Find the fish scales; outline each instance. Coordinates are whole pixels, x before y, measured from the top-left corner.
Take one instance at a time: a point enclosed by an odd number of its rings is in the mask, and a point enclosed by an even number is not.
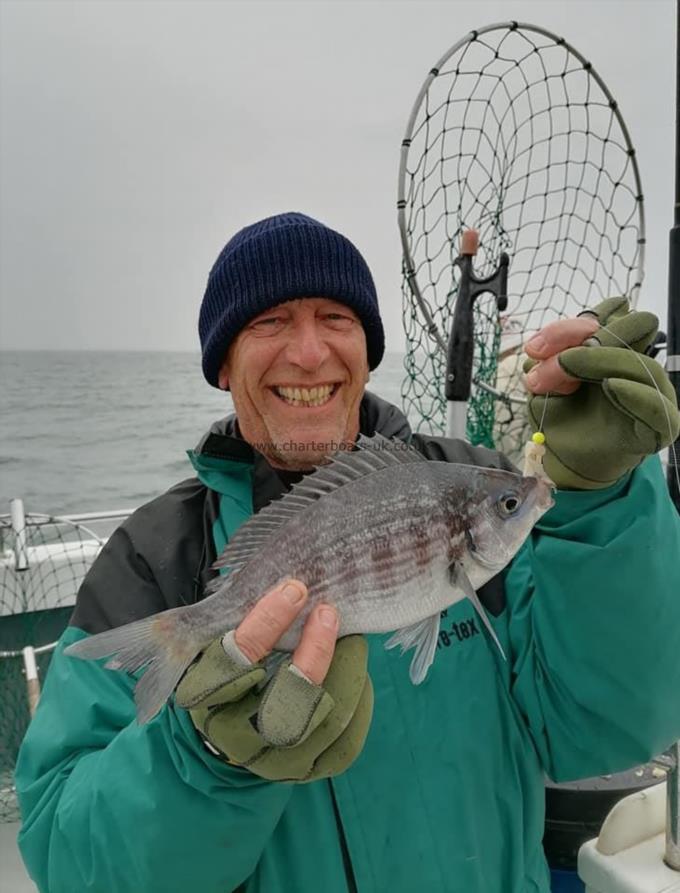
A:
[[[238,577],[228,589],[230,605],[214,605],[215,617],[221,623],[226,619],[235,625],[262,594],[286,578],[302,579],[309,587],[309,597],[304,610],[277,646],[288,651],[296,645],[309,612],[324,599],[337,605],[340,616],[340,636],[356,632],[382,632],[391,630],[396,616],[407,625],[415,622],[426,606],[437,612],[442,589],[447,587],[449,565],[465,550],[463,532],[473,512],[477,511],[485,495],[470,483],[470,468],[443,463],[428,462],[410,466],[405,475],[390,467],[343,486],[312,503],[271,536],[266,548],[265,558],[238,571]],[[377,535],[394,540],[402,560],[386,567],[371,559],[371,544]],[[325,561],[325,584],[315,582],[319,577],[319,555]],[[457,544],[458,553],[452,553],[450,534]],[[406,605],[402,604],[408,587],[410,596]],[[310,576],[308,568],[317,568]]]
[[[433,561],[437,553],[441,554],[446,547],[445,528],[439,536],[425,533],[422,527],[414,530],[410,524],[406,527],[393,529],[381,539],[376,538],[362,545],[365,554],[361,555],[355,563],[345,564],[337,574],[328,574],[320,586],[318,595],[323,599],[338,588],[362,580],[366,585],[373,584],[378,590],[386,590],[402,582],[407,582],[417,577],[423,568]],[[438,519],[430,517],[430,531],[437,526]]]
[[[145,722],[159,711],[193,658],[215,638],[236,627],[252,607],[268,590],[289,577],[302,580],[310,594],[301,613],[275,647],[290,652],[296,647],[308,614],[321,600],[336,605],[340,619],[340,634],[397,631],[389,643],[416,649],[410,670],[414,684],[421,681],[434,657],[440,611],[466,596],[472,600],[493,639],[495,635],[474,591],[506,565],[518,549],[537,519],[553,504],[546,482],[504,471],[425,460],[417,451],[378,436],[360,439],[358,452],[343,453],[302,480],[289,494],[261,511],[239,529],[215,565],[226,572],[210,584],[208,596],[195,604],[174,609],[80,641],[67,649],[68,654],[90,660],[113,654],[107,667],[131,671],[146,668],[136,690],[139,722]]]
[[[441,495],[431,462],[409,470],[408,484],[416,493],[400,491],[384,492],[388,481],[394,481],[394,468],[375,473],[373,478],[348,484],[313,504],[289,522],[268,544],[268,556],[253,567],[241,570],[228,595],[239,603],[234,609],[240,613],[280,580],[289,577],[300,579],[309,586],[309,602],[290,638],[298,634],[310,610],[329,593],[329,586],[309,585],[307,569],[324,556],[326,580],[335,587],[334,599],[341,614],[341,635],[356,628],[355,613],[361,612],[363,619],[372,625],[366,632],[382,630],[385,620],[372,622],[371,603],[375,603],[375,610],[382,615],[386,607],[384,597],[391,586],[412,582],[431,560],[434,552],[444,556],[440,569],[442,575],[447,565],[447,533]],[[388,568],[387,578],[381,584],[378,578],[383,566],[371,560],[371,545],[377,535],[393,540],[399,553],[408,559],[404,567]],[[361,578],[362,588],[356,585]]]

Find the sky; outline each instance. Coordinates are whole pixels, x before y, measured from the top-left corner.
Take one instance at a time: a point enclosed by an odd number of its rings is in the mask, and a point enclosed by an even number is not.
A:
[[[401,251],[396,206],[400,146],[413,103],[426,75],[445,51],[472,29],[511,19],[532,23],[558,33],[590,59],[617,100],[638,153],[647,217],[647,263],[640,304],[666,319],[668,229],[672,226],[675,100],[675,5],[673,0],[517,0],[428,2],[424,0],[224,2],[0,0],[0,349],[195,350],[197,314],[209,269],[225,242],[241,227],[270,214],[291,210],[307,212],[349,236],[365,255],[377,283],[390,351],[404,350],[401,322]]]

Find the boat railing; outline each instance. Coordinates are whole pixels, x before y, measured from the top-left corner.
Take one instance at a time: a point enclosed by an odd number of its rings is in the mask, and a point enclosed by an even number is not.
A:
[[[680,740],[676,742],[664,755],[667,761],[668,772],[666,782],[667,786],[666,805],[667,810],[666,821],[666,839],[664,860],[668,866],[676,871],[680,871]]]
[[[86,525],[102,522],[115,525],[129,516],[134,509],[125,509],[62,515],[26,513],[22,499],[13,499],[10,503],[10,514],[0,514],[0,616],[66,606],[73,604],[82,578],[106,541],[107,536],[96,532]],[[21,656],[27,649],[37,654],[53,650],[57,641],[38,647],[27,646],[20,650],[0,650],[0,659]],[[48,561],[50,565],[50,576],[42,572],[36,579],[29,573]],[[12,572],[24,585],[11,587],[3,577]],[[53,535],[43,535],[49,528]]]
[[[14,785],[14,766],[20,743],[40,697],[40,679],[45,677],[51,655],[70,619],[81,583],[114,528],[134,510],[130,509],[62,515],[26,512],[21,498],[10,501],[10,513],[0,515],[0,689],[3,693],[3,704],[0,710],[0,822],[15,820],[18,816]]]

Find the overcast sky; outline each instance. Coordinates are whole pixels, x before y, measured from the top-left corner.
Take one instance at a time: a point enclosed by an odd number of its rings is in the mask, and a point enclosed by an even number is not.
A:
[[[429,69],[466,31],[515,18],[559,33],[591,60],[618,101],[638,154],[646,203],[648,254],[641,304],[665,317],[668,231],[672,223],[674,128],[674,0],[550,0],[417,2],[413,0],[274,2],[135,2],[0,0],[1,181],[0,346],[4,349],[196,349],[195,321],[208,271],[223,244],[237,229],[263,216],[286,210],[303,210],[344,232],[360,247],[375,274],[391,350],[402,350],[399,235],[395,218],[400,145],[413,102]]]

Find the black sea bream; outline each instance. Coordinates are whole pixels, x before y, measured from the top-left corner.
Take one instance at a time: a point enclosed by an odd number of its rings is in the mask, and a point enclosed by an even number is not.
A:
[[[66,649],[67,654],[92,660],[113,654],[106,667],[131,671],[147,667],[135,690],[138,720],[144,723],[159,711],[196,655],[214,639],[237,626],[260,597],[285,579],[297,578],[306,584],[310,596],[297,620],[277,644],[277,651],[294,651],[309,612],[321,601],[335,605],[340,617],[339,635],[396,631],[385,647],[416,648],[409,674],[416,685],[424,679],[435,654],[441,611],[466,596],[473,602],[494,641],[501,648],[475,592],[511,560],[538,519],[553,504],[549,485],[543,480],[505,471],[428,460],[401,441],[389,441],[380,436],[359,439],[359,450],[340,453],[240,527],[214,566],[222,572],[209,586],[210,596],[195,604],[172,609],[77,642]]]

